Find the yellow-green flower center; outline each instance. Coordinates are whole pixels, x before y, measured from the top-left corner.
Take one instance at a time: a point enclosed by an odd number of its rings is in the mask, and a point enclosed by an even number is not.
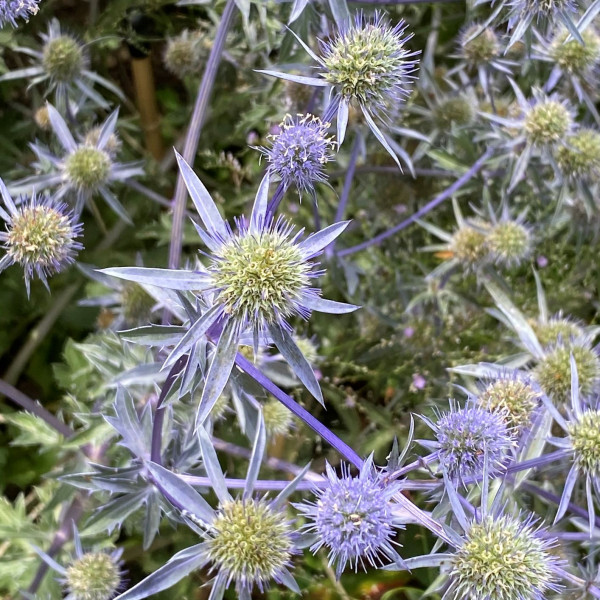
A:
[[[586,474],[592,476],[596,476],[600,475],[600,411],[596,410],[589,410],[584,413],[578,422],[570,424],[568,431],[575,458],[581,466]]]
[[[600,132],[589,129],[581,129],[566,139],[565,144],[561,145],[556,148],[556,158],[558,166],[565,175],[573,177],[581,176],[585,177],[589,176],[594,172],[600,171]]]
[[[479,404],[491,411],[497,411],[507,416],[506,420],[509,427],[520,429],[529,425],[533,414],[539,403],[540,394],[534,390],[530,384],[514,379],[500,379],[489,384],[479,397]]]
[[[294,312],[302,291],[308,286],[311,264],[304,260],[298,247],[277,231],[257,233],[248,232],[234,237],[225,243],[216,253],[216,259],[213,263],[212,270],[214,285],[218,292],[216,301],[224,304],[228,314],[243,321],[248,320],[254,325],[269,324],[291,316]]]
[[[289,562],[293,550],[289,525],[284,513],[274,510],[266,502],[251,500],[235,500],[224,505],[211,525],[212,537],[207,543],[209,547],[208,556],[217,569],[227,571],[234,581],[251,585],[256,582],[267,582],[280,572]]]
[[[43,49],[43,55],[42,62],[47,73],[54,79],[60,82],[71,82],[79,75],[83,67],[83,56],[82,49],[76,40],[68,36],[60,36],[48,41]]]
[[[111,164],[111,160],[108,154],[104,151],[91,146],[84,145],[79,147],[68,156],[65,162],[65,172],[69,182],[77,188],[86,191],[94,191],[101,185],[106,182],[110,172]]]
[[[51,270],[67,257],[74,235],[73,229],[68,216],[49,206],[39,205],[22,208],[12,219],[5,244],[7,252],[13,261],[22,265],[30,265]]]
[[[476,24],[468,28],[462,36],[462,50],[466,59],[474,65],[482,65],[497,57],[500,49],[497,36],[492,29],[486,28],[475,37],[471,37],[480,29],[480,25]]]
[[[568,132],[572,123],[572,118],[569,112],[565,106],[559,102],[554,100],[546,100],[535,105],[528,112],[525,118],[524,126],[526,136],[530,142],[536,145],[547,145],[561,140]]]
[[[508,517],[495,518],[487,517],[480,523],[473,523],[469,530],[465,542],[453,557],[451,576],[453,580],[454,599],[487,600],[491,598],[498,600],[532,599],[537,598],[540,592],[546,589],[553,579],[550,557],[544,546],[543,541],[535,536],[530,528]]]
[[[562,31],[555,37],[550,48],[550,54],[559,66],[569,72],[579,74],[592,67],[600,61],[600,38],[592,28],[586,28],[581,34],[584,44],[579,43],[577,40],[566,41],[568,37],[568,32]]]
[[[68,569],[65,577],[68,590],[75,600],[108,600],[113,597],[120,584],[120,574],[118,566],[115,561],[109,554],[99,552],[86,554],[72,563]]]

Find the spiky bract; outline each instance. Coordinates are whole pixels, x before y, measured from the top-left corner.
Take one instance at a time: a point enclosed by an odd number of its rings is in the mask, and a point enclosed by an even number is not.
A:
[[[233,581],[239,587],[250,589],[255,585],[262,591],[272,579],[277,581],[281,572],[289,565],[294,549],[290,525],[284,513],[274,509],[266,502],[262,500],[247,499],[232,501],[222,506],[211,525],[207,542],[207,555],[215,570],[226,574],[228,583]]]
[[[459,600],[543,600],[548,590],[556,591],[556,570],[559,560],[551,552],[553,542],[543,538],[535,528],[531,519],[524,521],[504,515],[497,517],[488,516],[470,526],[463,545],[459,548],[452,559],[450,597]]]

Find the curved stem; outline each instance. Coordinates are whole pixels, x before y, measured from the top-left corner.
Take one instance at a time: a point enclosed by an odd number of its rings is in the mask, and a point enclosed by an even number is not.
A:
[[[471,179],[475,176],[492,154],[492,150],[488,149],[471,167],[471,168],[440,194],[416,212],[410,217],[394,227],[378,235],[371,239],[357,245],[342,250],[336,253],[338,256],[343,257],[365,249],[371,246],[376,245],[399,232],[432,210],[444,201],[450,197]]]
[[[268,205],[266,213],[266,218],[272,217],[279,206],[284,196],[285,190],[284,182],[280,182],[273,196]]]
[[[198,147],[200,136],[205,118],[209,100],[216,77],[217,71],[229,28],[232,22],[236,6],[235,0],[228,0],[222,15],[210,53],[199,89],[184,146],[182,157],[189,163],[193,163],[193,159]],[[179,173],[173,202],[173,222],[168,265],[173,270],[179,267],[183,232],[183,221],[186,204],[186,188],[182,177]]]
[[[235,361],[236,365],[273,395],[292,412],[303,421],[332,446],[353,465],[359,469],[362,467],[363,461],[353,449],[325,426],[305,409],[298,404],[294,399],[278,387],[249,361],[238,352]]]

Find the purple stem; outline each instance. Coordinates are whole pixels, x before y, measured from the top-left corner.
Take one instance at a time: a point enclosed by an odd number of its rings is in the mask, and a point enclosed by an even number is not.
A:
[[[355,137],[349,162],[346,172],[342,193],[336,211],[333,223],[340,222],[344,217],[346,210],[355,173],[358,156],[361,145],[361,137],[358,131]],[[326,256],[331,257],[334,253],[335,244],[337,240],[334,240],[326,250]]]
[[[343,257],[365,249],[371,246],[376,245],[399,232],[432,210],[444,201],[450,197],[466,183],[473,178],[492,154],[492,150],[488,149],[472,166],[471,168],[440,194],[416,212],[410,217],[394,227],[362,243],[342,250],[337,253],[338,256]]]
[[[68,426],[39,404],[11,385],[0,379],[0,395],[4,395],[27,411],[30,412],[41,419],[53,428],[59,433],[67,438],[72,436],[75,432]]]
[[[266,215],[266,219],[273,216],[280,204],[284,196],[285,190],[284,182],[280,182],[274,194],[267,207]]]
[[[157,464],[162,465],[161,446],[162,429],[166,410],[162,405],[166,397],[170,391],[174,382],[185,367],[189,358],[187,354],[180,357],[173,366],[168,375],[162,387],[156,406],[153,425],[151,441],[151,460]]]
[[[188,163],[193,164],[206,114],[208,104],[216,76],[227,34],[233,19],[236,6],[235,0],[227,0],[210,53],[199,89],[184,146],[183,157]],[[180,263],[183,228],[183,221],[186,205],[186,188],[182,177],[179,172],[173,202],[173,221],[168,266],[172,269],[178,268]]]
[[[321,437],[325,440],[357,468],[361,469],[363,461],[353,449],[325,426],[311,414],[297,403],[294,399],[284,392],[250,362],[238,352],[235,361],[240,368],[274,396],[285,406],[310,427]]]
[[[512,473],[525,470],[531,468],[541,467],[564,458],[569,453],[564,450],[560,450],[535,458],[513,464],[506,468],[506,473]]]

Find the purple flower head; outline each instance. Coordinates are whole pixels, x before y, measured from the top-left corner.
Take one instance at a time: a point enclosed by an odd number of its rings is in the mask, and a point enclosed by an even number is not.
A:
[[[28,20],[29,16],[34,15],[38,12],[39,8],[38,6],[39,0],[0,0],[0,27],[2,27],[9,22],[13,27],[17,27],[17,19],[23,19]]]
[[[31,282],[35,275],[48,287],[47,278],[59,272],[72,263],[77,252],[83,248],[82,244],[75,239],[82,235],[82,225],[75,221],[73,214],[65,204],[45,197],[38,198],[36,195],[16,206],[3,182],[0,178],[0,193],[8,212],[0,207],[0,218],[6,222],[6,232],[0,232],[0,240],[6,253],[0,260],[0,272],[12,264],[22,265],[28,296]]]
[[[450,411],[440,416],[435,424],[425,417],[425,422],[432,428],[437,438],[437,442],[424,444],[437,449],[441,467],[451,480],[458,481],[481,476],[487,463],[487,475],[492,476],[501,471],[508,454],[515,445],[513,432],[507,425],[507,415],[502,411],[492,411],[469,404],[464,409],[451,402]]]
[[[261,152],[266,156],[269,163],[269,172],[279,177],[286,189],[294,184],[300,192],[307,191],[313,191],[315,183],[325,181],[324,167],[333,157],[332,151],[334,144],[332,138],[326,135],[331,124],[322,122],[319,118],[311,114],[293,116],[287,115],[281,124],[279,133],[269,136],[272,143],[271,148],[260,148]]]
[[[323,546],[328,550],[330,563],[335,563],[338,578],[348,563],[356,570],[359,564],[366,569],[367,564],[374,566],[381,565],[384,557],[401,566],[402,560],[393,547],[395,531],[399,526],[393,514],[392,498],[399,490],[399,484],[387,482],[383,473],[375,469],[370,457],[365,463],[359,476],[352,477],[347,466],[343,464],[341,477],[338,477],[330,464],[326,465],[328,482],[323,486],[315,489],[316,500],[295,505],[310,521],[304,528],[317,536],[317,540],[310,548],[315,553]]]

